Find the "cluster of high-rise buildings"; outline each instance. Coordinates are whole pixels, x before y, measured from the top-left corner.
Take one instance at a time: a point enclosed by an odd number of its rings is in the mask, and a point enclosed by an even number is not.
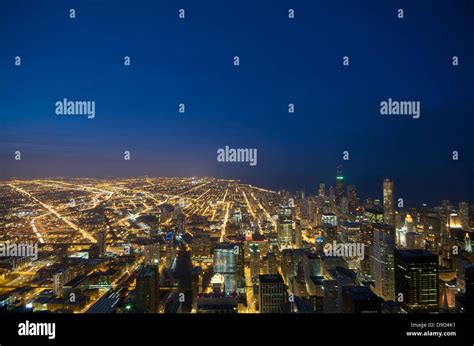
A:
[[[282,212],[278,219],[278,235],[281,258],[281,272],[288,287],[288,292],[299,302],[292,310],[328,313],[337,312],[437,313],[442,312],[465,312],[472,304],[471,290],[473,267],[472,239],[474,235],[469,204],[462,201],[457,209],[447,201],[443,201],[441,207],[404,208],[401,202],[399,208],[395,201],[394,181],[387,179],[383,180],[383,201],[368,199],[362,201],[358,198],[355,186],[344,187],[344,176],[338,167],[334,191],[332,187],[327,190],[325,184],[320,184],[317,196],[301,197],[294,200],[296,205],[291,232],[288,232],[288,212]],[[347,253],[346,249],[357,249],[356,245],[364,247],[362,253]],[[333,248],[333,243],[341,248],[340,254],[335,251],[326,251],[328,245]],[[307,263],[315,260],[317,272],[312,272]],[[305,239],[303,243],[297,243],[294,239]]]

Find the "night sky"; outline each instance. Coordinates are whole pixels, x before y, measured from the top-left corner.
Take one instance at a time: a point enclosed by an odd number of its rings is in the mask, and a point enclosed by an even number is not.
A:
[[[474,141],[474,2],[470,0],[375,1],[259,0],[221,1],[216,0],[162,1],[39,1],[2,0],[0,4],[0,178],[27,177],[188,176],[208,176],[240,179],[244,182],[275,189],[315,191],[320,182],[334,185],[337,165],[342,164],[347,185],[356,185],[360,196],[381,198],[383,178],[394,179],[396,195],[413,204],[436,204],[442,199],[474,201]],[[421,118],[416,120],[408,116],[382,116],[379,112],[380,102],[388,99],[421,101]],[[227,145],[236,148],[258,148],[258,164],[254,168],[244,163],[218,163],[215,151]],[[55,102],[63,99],[96,101],[96,118],[55,115]],[[350,57],[350,66],[344,68],[341,58],[346,55]],[[405,19],[397,19],[397,8],[404,8]],[[131,161],[122,160],[125,149],[131,151]],[[186,19],[178,19],[179,8],[186,9]],[[14,161],[15,150],[22,151],[22,161]],[[343,150],[350,151],[350,161],[342,161]],[[76,19],[69,19],[69,8],[76,8]],[[288,8],[294,8],[296,19],[288,19]],[[295,103],[295,114],[288,114],[288,103]],[[452,150],[459,150],[459,161],[452,161]],[[186,104],[186,114],[178,113],[179,103]],[[239,67],[232,65],[235,54],[242,60]],[[452,66],[453,55],[459,56],[459,67]],[[131,66],[124,66],[123,57],[131,56]],[[22,57],[22,66],[13,65],[17,55]]]

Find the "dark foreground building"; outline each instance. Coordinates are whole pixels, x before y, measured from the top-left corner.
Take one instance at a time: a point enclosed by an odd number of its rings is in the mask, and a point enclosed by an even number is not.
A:
[[[438,256],[426,250],[397,250],[395,253],[395,299],[400,302],[402,308],[409,313],[435,313],[439,312],[438,284]]]

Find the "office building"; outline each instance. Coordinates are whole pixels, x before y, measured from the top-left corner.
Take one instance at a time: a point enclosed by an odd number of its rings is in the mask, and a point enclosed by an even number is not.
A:
[[[146,265],[141,267],[137,274],[136,279],[136,302],[135,306],[136,312],[145,313],[158,313],[158,304],[159,282],[159,275],[158,266],[154,265]]]
[[[347,191],[349,207],[350,210],[353,211],[357,208],[357,191],[355,186],[350,185],[349,187],[348,185]]]
[[[336,185],[336,195],[335,193],[336,200],[336,204],[339,205],[340,205],[341,202],[343,197],[344,197],[344,177],[342,173],[342,169],[340,166],[337,168]]]
[[[260,254],[259,247],[255,244],[251,244],[250,247],[250,269],[251,279],[253,283],[257,283],[260,273]]]
[[[277,226],[278,240],[278,245],[281,252],[285,249],[291,249],[293,242],[293,207],[289,206],[281,206],[278,212]]]
[[[427,313],[437,313],[439,310],[438,275],[438,257],[429,251],[423,250],[396,250],[394,258],[395,260],[395,290],[398,297],[401,293],[401,305],[404,310],[408,312]]]
[[[286,287],[280,274],[273,275],[265,274],[259,276],[259,307],[260,313],[279,313],[283,311],[287,301]]]
[[[318,195],[321,197],[325,197],[326,195],[326,188],[324,183],[320,183],[319,188]]]
[[[391,230],[383,227],[374,228],[373,237],[373,246],[372,251],[373,255],[373,265],[374,285],[373,289],[376,294],[385,300],[393,300],[395,296],[394,267],[394,255],[395,245],[391,234]]]
[[[224,277],[225,285],[225,292],[235,292],[237,287],[237,276],[238,246],[230,243],[219,243],[214,249],[214,274],[220,274]]]
[[[467,231],[470,229],[470,217],[469,204],[466,202],[460,202],[459,205],[459,211],[460,223],[462,228]]]
[[[384,218],[384,223],[390,225],[395,226],[395,207],[394,186],[394,182],[389,179],[385,179],[383,183],[383,196]]]

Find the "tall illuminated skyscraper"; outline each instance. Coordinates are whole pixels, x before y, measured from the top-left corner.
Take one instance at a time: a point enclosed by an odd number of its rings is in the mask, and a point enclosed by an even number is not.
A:
[[[239,250],[237,246],[233,244],[229,243],[221,243],[215,246],[214,253],[214,274],[221,274],[224,278],[225,292],[235,292],[237,287],[237,258]]]
[[[291,249],[293,241],[293,228],[292,230],[293,222],[293,208],[289,206],[281,206],[278,212],[277,228],[278,238],[278,244],[280,251],[287,249]]]
[[[383,195],[384,217],[384,223],[390,225],[395,226],[395,212],[394,189],[394,182],[389,179],[385,179],[383,183]]]
[[[341,166],[338,166],[337,170],[336,183],[336,204],[338,205],[340,204],[342,199],[344,196],[344,178],[342,174],[342,170]]]
[[[373,252],[374,274],[374,290],[377,295],[386,300],[393,300],[395,295],[394,256],[395,246],[393,238],[389,229],[385,229],[381,227],[376,227],[373,232]]]

